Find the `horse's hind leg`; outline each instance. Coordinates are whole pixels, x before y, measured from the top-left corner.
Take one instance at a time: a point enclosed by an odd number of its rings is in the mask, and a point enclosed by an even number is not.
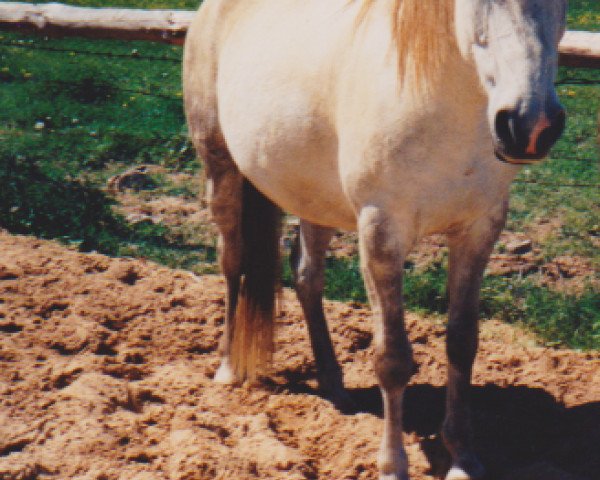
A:
[[[448,379],[446,405],[446,414],[442,431],[444,441],[452,457],[453,464],[445,480],[468,480],[483,477],[483,468],[473,453],[472,442],[470,403],[469,401],[472,367],[476,354],[478,343],[479,294],[484,270],[495,242],[504,224],[505,208],[501,207],[496,216],[479,220],[467,231],[449,238],[450,249],[448,287],[449,301],[449,315],[447,331]]]
[[[213,220],[216,224],[219,230],[218,248],[221,271],[225,277],[227,286],[225,326],[220,345],[221,364],[215,375],[215,381],[222,383],[232,383],[237,380],[231,361],[231,351],[235,316],[241,280],[243,251],[241,221],[242,217],[243,177],[231,159],[227,150],[223,147],[222,149],[215,149],[208,151],[205,155],[207,182],[207,197]]]
[[[301,220],[299,232],[295,240],[291,257],[292,269],[294,273],[295,287],[308,327],[311,344],[315,358],[320,389],[340,408],[346,408],[351,406],[351,401],[344,388],[341,368],[336,359],[323,309],[322,299],[324,284],[325,254],[335,229],[318,226]]]

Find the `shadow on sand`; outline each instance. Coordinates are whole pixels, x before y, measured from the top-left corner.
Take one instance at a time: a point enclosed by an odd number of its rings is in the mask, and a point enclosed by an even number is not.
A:
[[[600,401],[567,408],[543,389],[520,386],[500,387],[493,384],[472,387],[472,404],[475,449],[487,470],[486,480],[600,480]],[[430,475],[442,478],[449,467],[449,457],[438,434],[444,415],[445,387],[437,387],[426,384],[413,384],[406,389],[404,405],[404,431],[416,433],[421,439],[421,447],[430,464]],[[350,394],[360,412],[369,413],[382,417],[382,402],[379,387],[350,389]],[[313,378],[312,372],[288,372],[284,376],[288,382],[284,389],[294,393],[319,394],[304,382],[309,378]]]
[[[561,480],[600,479],[600,401],[569,408],[559,403],[544,390],[522,386],[501,387],[490,384],[472,387],[472,399],[474,438],[476,450],[487,469],[486,480]],[[422,439],[420,444],[430,463],[432,475],[442,476],[449,466],[449,458],[438,434],[444,413],[445,388],[422,384],[408,386],[405,394],[404,426],[405,432],[416,432]],[[352,395],[361,410],[382,417],[381,396],[378,387],[353,390]]]

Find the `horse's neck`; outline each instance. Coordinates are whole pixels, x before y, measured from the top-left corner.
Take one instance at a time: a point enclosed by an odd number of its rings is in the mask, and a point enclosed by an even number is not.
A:
[[[457,109],[469,115],[478,115],[478,121],[481,121],[481,114],[485,111],[487,99],[480,84],[474,63],[465,59],[460,52],[454,34],[441,33],[447,42],[444,46],[444,57],[439,67],[432,68],[425,65],[420,68],[411,67],[411,61],[427,61],[426,57],[414,59],[408,58],[405,65],[395,60],[402,57],[398,54],[397,48],[402,48],[397,43],[393,33],[389,27],[389,11],[383,3],[372,13],[376,14],[367,18],[364,24],[365,28],[354,37],[359,66],[355,67],[358,71],[362,70],[369,76],[382,74],[390,79],[387,85],[396,83],[398,91],[404,91],[409,97],[412,92],[418,105],[420,99],[426,104],[422,110],[436,116],[436,109]],[[375,84],[379,83],[374,79],[370,79]],[[396,80],[390,80],[396,75]]]
[[[423,87],[409,85],[407,90],[414,93],[416,109],[414,108],[416,115],[425,117],[434,122],[442,121],[446,123],[449,131],[460,127],[465,132],[470,131],[474,132],[488,129],[486,117],[487,97],[480,83],[474,64],[464,59],[460,54],[457,48],[449,48],[439,76]]]

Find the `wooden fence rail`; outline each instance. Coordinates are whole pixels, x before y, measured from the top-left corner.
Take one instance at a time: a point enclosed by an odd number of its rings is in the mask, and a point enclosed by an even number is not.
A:
[[[146,40],[178,44],[183,44],[186,32],[195,12],[179,10],[154,10],[74,7],[56,3],[44,4],[32,4],[16,2],[0,3],[0,29],[35,32],[50,36],[78,36],[94,38],[111,38],[125,40]]]
[[[574,67],[595,68],[600,69],[600,32],[571,31],[567,31],[564,36],[559,46],[560,58],[559,60],[561,65]]]
[[[0,2],[0,29],[6,29],[39,33],[50,36],[79,36],[95,38],[110,38],[128,40],[148,40],[182,45],[188,27],[195,12],[179,10],[153,10],[74,7],[56,3],[46,4],[35,4],[16,2]],[[560,45],[560,64],[568,66],[595,68],[600,68],[600,32],[567,31]]]

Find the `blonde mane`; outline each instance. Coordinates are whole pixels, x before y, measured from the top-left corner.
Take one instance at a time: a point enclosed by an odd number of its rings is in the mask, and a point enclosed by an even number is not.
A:
[[[454,23],[454,0],[392,0],[391,5],[391,27],[398,54],[398,62],[399,72],[402,77],[412,70],[417,81],[417,86],[428,87],[436,83],[442,73],[443,61],[447,56],[455,42],[453,33]],[[359,17],[360,23],[378,0],[362,0],[363,4]]]

